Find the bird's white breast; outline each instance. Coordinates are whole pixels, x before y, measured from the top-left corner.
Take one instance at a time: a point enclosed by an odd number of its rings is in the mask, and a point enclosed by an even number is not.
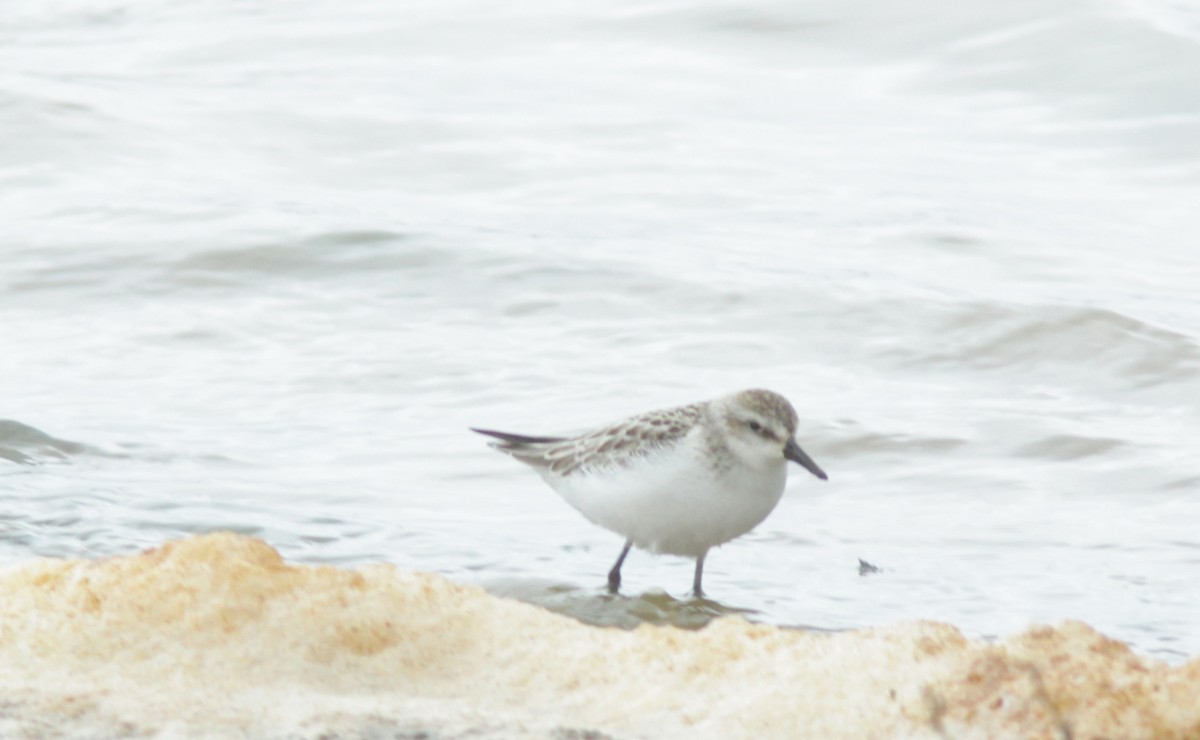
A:
[[[767,517],[779,501],[786,482],[786,460],[751,463],[734,458],[714,465],[697,429],[681,443],[633,458],[626,465],[577,470],[565,476],[543,471],[542,476],[562,497],[591,521],[632,540],[636,546],[653,551],[697,558],[710,548],[745,534]]]

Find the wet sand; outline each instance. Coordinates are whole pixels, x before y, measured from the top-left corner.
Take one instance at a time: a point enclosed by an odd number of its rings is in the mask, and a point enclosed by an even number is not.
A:
[[[736,616],[721,617],[698,631],[646,624],[632,630],[599,628],[435,576],[378,565],[355,570],[289,565],[263,541],[232,534],[212,534],[174,542],[138,555],[100,560],[35,560],[0,574],[0,737],[56,736],[333,738],[460,737],[610,738],[639,737],[1066,737],[1183,738],[1200,736],[1200,658],[1176,667],[1145,658],[1078,621],[1037,628],[991,643],[967,640],[953,626],[925,621],[831,635],[755,624]]]

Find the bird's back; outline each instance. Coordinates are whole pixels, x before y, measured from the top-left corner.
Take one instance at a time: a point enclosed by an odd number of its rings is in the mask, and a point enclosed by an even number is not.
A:
[[[593,473],[612,467],[627,467],[641,458],[682,441],[700,420],[702,410],[699,403],[672,409],[650,412],[574,437],[555,437],[533,436],[473,428],[478,433],[494,438],[493,447],[551,476],[568,476]]]

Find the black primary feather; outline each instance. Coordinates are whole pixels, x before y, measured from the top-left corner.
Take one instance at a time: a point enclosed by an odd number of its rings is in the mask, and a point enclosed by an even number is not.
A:
[[[560,437],[541,437],[515,434],[491,430],[476,428],[470,428],[471,431],[487,436],[493,437],[500,440],[505,444],[514,446],[534,444],[550,444],[564,441],[568,438]]]

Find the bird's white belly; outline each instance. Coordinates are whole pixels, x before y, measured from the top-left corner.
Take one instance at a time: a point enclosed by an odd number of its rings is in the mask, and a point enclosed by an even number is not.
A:
[[[693,557],[702,556],[708,549],[747,533],[767,517],[777,504],[786,485],[786,461],[760,469],[737,464],[724,471],[715,471],[696,447],[683,445],[636,459],[631,465],[598,471],[577,471],[566,477],[543,472],[543,477],[564,499],[594,523],[632,540],[638,547],[656,552]]]

